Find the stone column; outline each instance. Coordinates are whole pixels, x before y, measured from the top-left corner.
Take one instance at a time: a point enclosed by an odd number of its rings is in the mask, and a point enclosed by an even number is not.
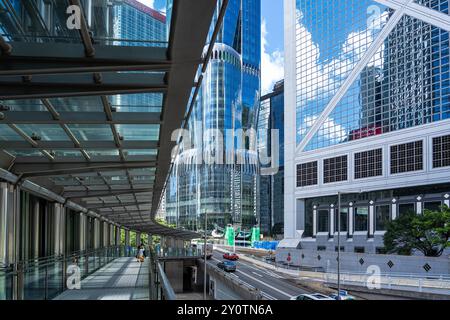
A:
[[[334,237],[335,229],[335,223],[338,223],[334,221],[335,219],[335,213],[338,209],[333,207],[335,206],[332,204],[329,211],[330,211],[330,227],[329,234],[330,238],[332,238]]]
[[[369,211],[368,215],[369,223],[369,228],[368,232],[369,238],[372,238],[374,236],[375,228],[375,209],[374,202],[372,199],[369,203]]]
[[[397,218],[397,205],[396,202],[398,201],[394,198],[393,200],[392,198],[391,211],[391,216],[392,220],[398,219]]]
[[[349,203],[348,214],[348,233],[349,237],[351,237],[353,236],[354,224],[354,212],[353,203],[351,202]]]
[[[313,206],[313,237],[316,237],[317,233],[317,206]]]
[[[422,197],[420,196],[419,195],[416,199],[417,203],[416,201],[416,213],[418,214],[422,214],[423,210],[422,205]]]
[[[444,197],[444,204],[448,207],[450,208],[450,194],[445,194]]]

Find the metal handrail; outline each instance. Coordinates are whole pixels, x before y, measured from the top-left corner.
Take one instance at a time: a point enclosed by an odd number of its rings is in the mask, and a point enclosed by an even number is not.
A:
[[[161,284],[165,299],[166,300],[176,300],[176,295],[164,271],[160,262],[156,262],[157,264],[158,274],[161,280]]]

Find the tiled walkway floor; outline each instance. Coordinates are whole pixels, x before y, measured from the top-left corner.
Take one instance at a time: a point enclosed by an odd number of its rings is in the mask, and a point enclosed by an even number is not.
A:
[[[147,258],[144,263],[137,262],[135,258],[118,258],[97,271],[93,274],[81,281],[81,290],[67,290],[54,299],[56,300],[149,300],[149,261]]]

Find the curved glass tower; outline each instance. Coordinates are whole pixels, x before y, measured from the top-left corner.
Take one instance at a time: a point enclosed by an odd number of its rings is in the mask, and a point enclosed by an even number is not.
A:
[[[214,47],[210,63],[204,77],[202,87],[190,120],[189,129],[194,148],[181,152],[175,162],[166,192],[166,203],[167,219],[178,226],[195,231],[204,229],[204,215],[208,214],[208,229],[220,235],[228,224],[233,224],[237,230],[248,231],[258,223],[256,200],[256,181],[257,175],[256,152],[250,150],[249,140],[239,138],[239,130],[255,129],[257,107],[259,99],[261,54],[260,49],[261,17],[260,0],[230,0],[222,27]],[[200,157],[205,150],[216,149],[220,141],[223,141],[223,151],[214,164],[208,164]],[[215,16],[216,20],[220,11],[217,8]],[[215,22],[214,20],[210,32],[211,37]]]

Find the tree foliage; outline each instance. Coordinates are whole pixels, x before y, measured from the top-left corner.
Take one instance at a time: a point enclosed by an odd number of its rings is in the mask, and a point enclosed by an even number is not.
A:
[[[417,215],[412,212],[401,216],[387,224],[387,231],[384,237],[384,245],[389,253],[396,253],[404,255],[409,255],[413,250],[417,250],[421,252],[426,256],[431,257],[437,257],[441,256],[446,247],[450,247],[450,209],[446,206],[442,206],[441,210],[435,211],[425,210],[423,214]]]

